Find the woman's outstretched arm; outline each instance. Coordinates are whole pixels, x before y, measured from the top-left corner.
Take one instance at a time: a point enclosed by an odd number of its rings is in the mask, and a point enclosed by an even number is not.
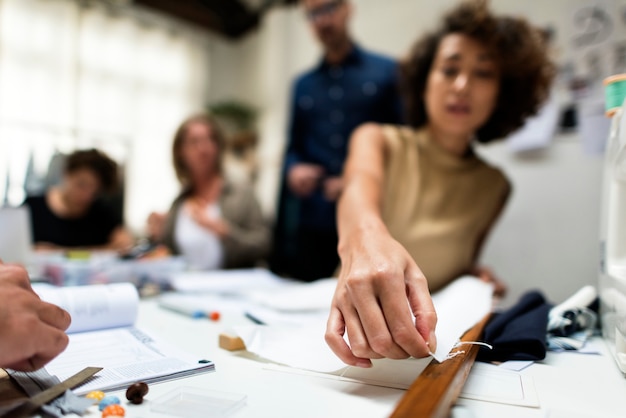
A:
[[[352,136],[349,153],[344,172],[345,187],[338,206],[339,252],[342,266],[327,325],[326,341],[338,357],[348,364],[363,367],[371,366],[370,359],[387,357],[391,358],[424,357],[436,349],[435,326],[437,321],[426,279],[410,255],[389,233],[381,217],[382,196],[386,147],[382,127],[374,124],[367,124],[358,128]],[[348,336],[349,345],[344,339],[344,333]]]

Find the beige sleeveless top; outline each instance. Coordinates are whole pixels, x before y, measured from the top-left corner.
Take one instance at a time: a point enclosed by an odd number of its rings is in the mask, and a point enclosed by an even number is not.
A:
[[[508,196],[510,189],[509,182],[500,170],[490,166],[470,151],[467,156],[459,157],[449,153],[432,140],[426,131],[394,126],[383,126],[386,142],[385,179],[382,197],[382,217],[392,236],[407,249],[428,280],[430,290],[435,291],[459,276],[467,273],[475,264],[481,242],[498,215]]]

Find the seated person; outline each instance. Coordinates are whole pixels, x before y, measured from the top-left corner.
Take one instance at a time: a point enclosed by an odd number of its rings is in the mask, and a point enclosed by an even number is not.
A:
[[[27,273],[23,268],[13,265],[5,265],[0,262],[0,327],[0,368],[9,368],[21,371],[33,371],[39,369],[63,351],[67,347],[69,340],[64,331],[69,327],[71,321],[70,316],[66,311],[53,304],[41,301],[31,288]]]
[[[460,4],[444,18],[437,31],[421,38],[402,65],[402,76],[411,126],[362,125],[353,135],[344,174],[345,189],[339,203],[338,220],[341,270],[327,326],[326,340],[335,353],[347,364],[369,368],[374,358],[423,357],[435,349],[436,315],[429,292],[438,290],[463,274],[475,273],[481,247],[509,197],[511,185],[501,171],[483,161],[472,149],[475,142],[486,143],[503,137],[521,127],[527,117],[534,114],[547,96],[554,71],[538,30],[521,18],[494,16],[481,1]],[[349,344],[343,339],[347,332]]]
[[[177,131],[173,143],[173,161],[176,174],[182,186],[182,190],[167,214],[152,213],[148,220],[148,235],[154,241],[165,244],[172,253],[182,255],[193,269],[203,270],[252,267],[266,254],[269,246],[269,230],[253,191],[250,187],[229,182],[222,172],[222,156],[224,148],[224,137],[216,122],[209,115],[198,115],[185,120]]]
[[[63,178],[60,185],[51,187],[44,195],[27,197],[24,203],[30,210],[33,239],[37,250],[52,249],[77,248],[111,250],[127,250],[133,243],[133,239],[123,226],[122,220],[111,207],[101,200],[101,193],[114,190],[117,185],[117,164],[103,153],[95,149],[76,151],[68,156],[65,165]]]

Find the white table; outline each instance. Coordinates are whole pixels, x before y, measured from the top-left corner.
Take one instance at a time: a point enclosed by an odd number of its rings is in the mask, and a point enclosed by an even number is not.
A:
[[[145,403],[138,406],[126,404],[123,391],[113,393],[121,398],[128,417],[164,417],[165,415],[151,411],[151,403],[181,385],[212,391],[221,391],[247,395],[246,405],[232,416],[236,418],[253,417],[279,418],[286,417],[385,417],[391,414],[405,391],[336,380],[331,377],[327,378],[273,370],[263,363],[240,353],[224,351],[218,347],[218,334],[232,326],[247,322],[243,315],[223,313],[220,321],[194,320],[179,314],[160,309],[154,301],[142,301],[137,326],[169,340],[180,347],[198,356],[215,362],[217,371],[180,380],[151,385]],[[576,418],[581,417],[626,417],[626,381],[608,355],[550,354],[542,364],[536,364],[521,372],[533,376],[541,405],[540,409],[526,408],[460,399],[454,413],[454,417],[508,417]],[[86,417],[101,416],[95,407]]]

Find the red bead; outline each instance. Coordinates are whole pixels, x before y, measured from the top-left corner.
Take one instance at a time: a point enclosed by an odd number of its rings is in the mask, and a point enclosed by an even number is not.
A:
[[[218,321],[220,318],[221,317],[220,312],[216,311],[214,311],[210,313],[209,318],[214,321]]]

